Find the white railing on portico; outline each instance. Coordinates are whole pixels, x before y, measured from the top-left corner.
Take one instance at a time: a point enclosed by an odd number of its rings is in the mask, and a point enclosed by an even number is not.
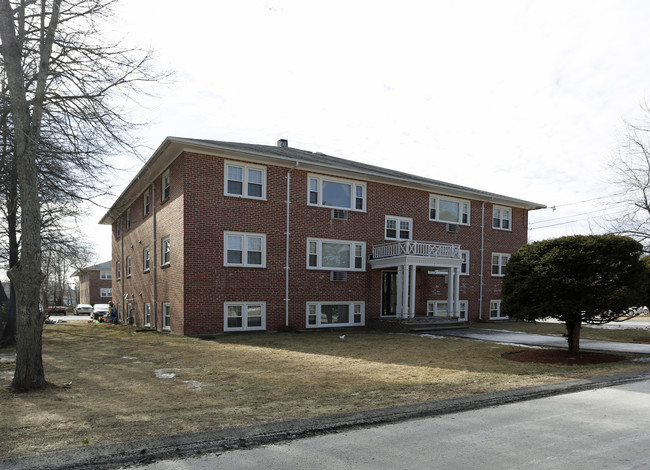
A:
[[[372,259],[381,259],[402,256],[415,256],[433,258],[461,259],[460,245],[454,244],[407,240],[405,241],[399,241],[372,246]]]

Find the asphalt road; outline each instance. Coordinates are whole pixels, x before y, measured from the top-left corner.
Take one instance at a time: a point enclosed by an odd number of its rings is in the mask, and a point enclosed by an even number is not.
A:
[[[317,469],[393,470],[402,468],[417,469],[570,469],[574,470],[613,469],[647,469],[650,463],[650,379],[620,386],[597,389],[463,412],[326,435],[244,450],[227,451],[220,454],[195,458],[169,460],[132,468],[151,470],[266,469],[270,470]]]

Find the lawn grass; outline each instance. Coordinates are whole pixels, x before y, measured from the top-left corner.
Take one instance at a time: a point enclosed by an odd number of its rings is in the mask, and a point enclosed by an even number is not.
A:
[[[521,363],[505,360],[500,355],[522,347],[458,338],[384,333],[358,330],[345,332],[321,331],[302,333],[269,333],[225,335],[209,340],[138,330],[129,326],[104,324],[66,323],[45,326],[43,354],[47,379],[52,385],[46,391],[14,395],[6,390],[14,366],[0,361],[0,458],[47,451],[175,434],[400,405],[648,368],[646,363],[633,361],[635,354],[623,362],[584,366]],[[62,385],[72,381],[68,389]]]

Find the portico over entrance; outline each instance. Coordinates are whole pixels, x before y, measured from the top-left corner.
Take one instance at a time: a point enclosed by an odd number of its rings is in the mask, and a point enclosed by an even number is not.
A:
[[[417,280],[417,272],[418,268],[434,271],[447,271],[447,317],[458,317],[460,313],[459,288],[460,272],[463,260],[460,245],[423,241],[403,240],[372,246],[372,256],[369,262],[371,269],[396,270],[396,279],[393,288],[392,283],[382,282],[382,295],[389,293],[391,300],[395,306],[394,314],[397,318],[414,318],[416,309],[415,303]],[[391,311],[383,315],[393,315]]]

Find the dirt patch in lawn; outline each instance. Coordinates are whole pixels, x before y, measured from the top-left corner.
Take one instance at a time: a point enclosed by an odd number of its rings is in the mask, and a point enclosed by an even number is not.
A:
[[[521,362],[543,363],[550,364],[577,365],[599,364],[622,361],[626,359],[625,356],[596,352],[587,352],[571,353],[567,350],[553,349],[530,349],[525,351],[508,352],[501,355],[506,359]]]
[[[152,437],[379,408],[477,394],[526,386],[646,369],[648,364],[632,361],[634,354],[622,362],[573,366],[532,363],[503,360],[502,355],[522,348],[488,342],[430,335],[391,334],[368,331],[318,331],[306,333],[270,333],[225,335],[209,340],[138,330],[128,326],[104,324],[65,323],[44,326],[43,355],[46,378],[51,385],[47,390],[25,394],[12,394],[5,388],[11,381],[14,365],[9,361],[0,362],[0,458],[92,445],[114,443]]]

